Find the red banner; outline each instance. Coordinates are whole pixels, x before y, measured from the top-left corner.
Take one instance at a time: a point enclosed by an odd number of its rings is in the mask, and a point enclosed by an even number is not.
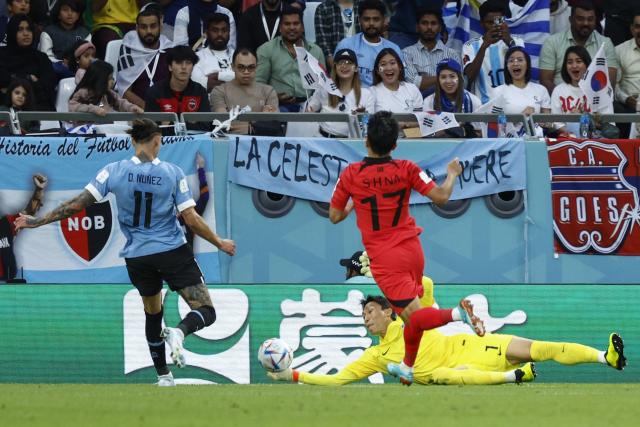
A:
[[[640,170],[637,153],[640,146],[640,140],[591,140],[559,139],[552,141],[548,140],[547,145],[551,177],[551,188],[553,212],[554,246],[557,253],[591,254],[640,255],[640,214],[638,196],[638,185],[640,181]]]

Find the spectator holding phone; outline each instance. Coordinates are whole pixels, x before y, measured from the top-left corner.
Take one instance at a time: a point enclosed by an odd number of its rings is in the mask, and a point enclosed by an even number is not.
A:
[[[520,38],[511,36],[505,17],[508,11],[504,1],[498,0],[487,0],[479,9],[482,27],[485,32],[483,36],[471,39],[463,45],[463,59],[464,73],[474,94],[479,97],[483,104],[494,98],[495,89],[505,83],[505,75],[506,71],[503,67],[505,54],[509,48],[517,46],[524,47],[524,41]]]

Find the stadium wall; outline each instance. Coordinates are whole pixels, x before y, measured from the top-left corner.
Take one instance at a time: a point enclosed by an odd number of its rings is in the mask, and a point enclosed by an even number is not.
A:
[[[456,219],[437,216],[430,205],[412,205],[412,213],[425,230],[421,237],[427,261],[425,272],[438,283],[554,284],[561,283],[618,284],[639,282],[634,274],[636,258],[632,256],[600,255],[555,255],[554,248],[549,166],[546,145],[541,141],[525,141],[527,186],[524,211],[509,218],[498,217],[487,208],[484,197],[472,199],[468,210]],[[196,150],[206,157],[209,185],[215,191],[204,216],[222,236],[234,238],[239,246],[236,257],[219,256],[213,247],[196,238],[195,250],[209,282],[244,283],[337,283],[343,279],[343,270],[337,262],[361,248],[360,236],[352,216],[339,225],[333,225],[313,209],[310,201],[297,199],[288,213],[280,218],[269,218],[258,212],[253,202],[254,190],[228,182],[229,142],[217,139],[213,144],[207,136],[167,138],[160,158],[179,163],[198,186],[194,158]],[[3,138],[0,142],[0,169],[12,173],[1,173],[0,215],[14,214],[21,209],[33,190],[31,175],[38,172],[47,174],[51,180],[45,194],[45,210],[51,209],[59,202],[78,192],[105,163],[132,155],[131,147],[123,137],[97,138],[45,138]],[[79,259],[62,237],[59,224],[52,224],[42,229],[21,234],[15,242],[18,267],[24,266],[24,276],[30,283],[92,283],[125,283],[128,279],[118,252],[125,241],[119,232],[108,239],[108,250],[89,260]],[[406,140],[399,144],[395,157],[422,161],[461,143],[453,140]],[[16,149],[30,144],[36,150],[51,143],[51,156],[15,154]],[[344,141],[364,157],[365,152],[362,140]],[[55,260],[40,256],[39,247],[47,253],[55,253]],[[628,233],[637,232],[634,222]],[[474,140],[466,143],[480,144],[484,142]]]
[[[418,223],[425,230],[421,237],[426,257],[426,273],[439,283],[527,283],[544,284],[567,283],[639,283],[633,272],[637,258],[628,256],[576,255],[556,255],[554,251],[549,162],[545,143],[541,141],[526,141],[527,185],[525,211],[511,218],[498,218],[487,209],[484,198],[473,199],[468,210],[458,218],[448,219],[437,216],[429,205],[414,205],[411,209]],[[238,244],[238,254],[232,259],[221,257],[223,281],[234,283],[316,283],[337,282],[343,280],[343,272],[337,261],[362,248],[360,237],[353,215],[339,225],[333,225],[314,211],[308,201],[298,199],[289,214],[279,218],[268,218],[257,212],[252,201],[253,190],[217,179],[215,183],[216,213],[219,232],[229,231]],[[407,140],[400,143],[393,156],[418,161],[459,143],[452,140]],[[215,143],[214,154],[216,177],[225,177],[227,173],[227,144]],[[365,151],[361,141],[349,141],[364,157]]]
[[[132,287],[123,285],[29,285],[0,287],[0,383],[153,383],[155,376],[144,335],[144,314],[139,296]],[[174,375],[183,383],[260,383],[269,381],[256,359],[257,350],[262,341],[278,335],[290,344],[295,354],[294,367],[307,371],[331,373],[358,357],[373,341],[363,327],[359,302],[363,295],[380,293],[374,285],[282,284],[211,285],[210,290],[218,315],[216,324],[189,337],[185,344],[188,366],[183,370],[173,369]],[[632,361],[640,358],[639,311],[624,309],[625,301],[639,301],[640,285],[496,285],[436,285],[435,293],[440,306],[453,306],[463,296],[469,296],[486,321],[488,331],[544,340],[578,342],[606,350],[609,333],[617,330],[626,340],[625,354],[631,362],[622,373],[598,364],[564,366],[548,362],[538,364],[539,382],[640,382],[640,367]],[[172,326],[189,310],[174,292],[165,296],[165,322]],[[446,334],[471,332],[466,326],[457,322],[440,329]],[[394,379],[373,376],[372,382],[390,381]]]

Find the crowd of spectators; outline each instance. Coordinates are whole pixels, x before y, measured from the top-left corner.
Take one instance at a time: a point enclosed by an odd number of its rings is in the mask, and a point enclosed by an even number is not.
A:
[[[303,0],[27,0],[0,0],[0,107],[14,116],[16,111],[54,111],[58,83],[66,78],[75,86],[66,109],[103,115],[109,111],[147,112],[223,112],[247,105],[254,111],[373,113],[382,109],[402,114],[420,111],[471,112],[492,101],[509,114],[563,113],[635,113],[640,110],[640,7],[628,1],[550,0],[550,32],[539,53],[539,82],[532,72],[533,64],[524,39],[510,33],[509,18],[521,12],[529,0],[485,0],[479,8],[481,36],[468,40],[459,50],[452,46],[442,10],[451,0],[398,1],[386,0],[325,0],[313,7],[313,20],[303,19],[308,3]],[[614,96],[613,102],[592,106],[578,84],[602,44],[606,55]],[[299,73],[296,47],[303,47],[325,67],[342,96],[323,90],[306,90]],[[575,135],[578,127],[571,123],[548,123],[538,129],[539,135]],[[318,132],[328,138],[349,136],[347,123],[320,123]],[[20,130],[13,119],[3,127],[3,133],[26,133],[39,129],[38,123],[23,124]],[[232,130],[242,133],[268,131],[268,123],[234,124]],[[463,124],[464,136],[481,136],[481,125]],[[630,125],[619,124],[619,135],[629,136]],[[304,27],[313,21],[312,41]],[[192,124],[189,128],[206,130],[210,126]],[[284,129],[278,122],[273,128]]]

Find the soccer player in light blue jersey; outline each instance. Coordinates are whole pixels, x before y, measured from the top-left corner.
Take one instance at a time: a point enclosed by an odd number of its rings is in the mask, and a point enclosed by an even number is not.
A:
[[[235,241],[220,238],[194,209],[195,204],[183,172],[177,165],[162,161],[157,157],[161,146],[161,131],[153,121],[146,119],[134,120],[130,133],[136,154],[130,159],[112,163],[103,168],[78,196],[61,204],[40,218],[21,214],[15,221],[16,232],[23,228],[34,228],[72,216],[110,193],[114,194],[117,202],[120,227],[126,238],[126,243],[120,254],[125,258],[130,281],[138,289],[143,301],[146,318],[145,330],[152,359],[158,375],[158,386],[174,386],[173,377],[166,364],[165,342],[169,345],[173,362],[179,367],[185,367],[183,343],[185,336],[212,324],[217,317],[201,272],[176,217],[176,208],[181,215],[186,225],[196,234],[230,255],[235,255]],[[164,279],[172,290],[177,291],[189,305],[192,310],[175,328],[162,328],[163,310],[161,292]]]

